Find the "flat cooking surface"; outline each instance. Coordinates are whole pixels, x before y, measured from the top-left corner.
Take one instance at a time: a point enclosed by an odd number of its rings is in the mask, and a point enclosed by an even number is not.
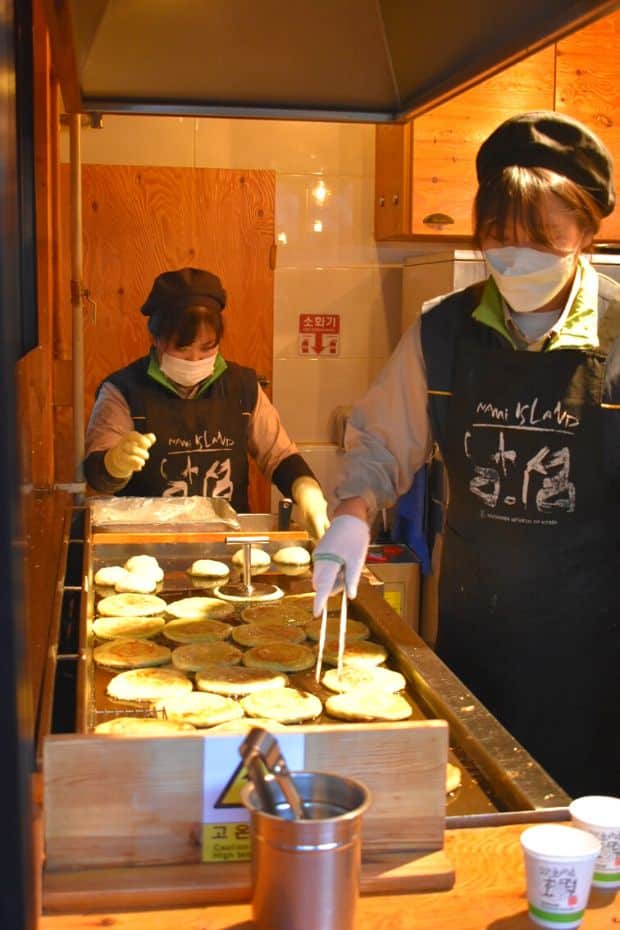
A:
[[[230,560],[239,545],[222,542],[198,543],[192,542],[121,544],[102,542],[92,547],[92,577],[101,566],[122,565],[131,555],[146,554],[155,556],[164,571],[164,578],[154,593],[168,602],[189,596],[211,596],[213,587],[220,582],[193,578],[186,571],[197,558],[216,559],[227,563],[231,570],[229,581],[242,581],[240,570]],[[99,598],[115,592],[108,588],[95,586],[89,598],[86,635],[87,663],[86,727],[91,730],[96,723],[113,716],[131,713],[153,715],[148,705],[116,701],[106,696],[106,687],[114,672],[96,667],[92,661],[91,647],[96,644],[91,628]],[[447,814],[456,816],[474,813],[489,813],[499,810],[487,790],[482,790],[477,772],[467,760],[459,758],[458,750],[450,749],[449,760],[460,767],[462,774],[462,786],[447,797]],[[311,570],[307,566],[283,571],[273,562],[264,571],[253,573],[253,579],[278,585],[286,595],[310,610],[312,605]],[[308,671],[288,674],[291,686],[312,692],[324,701],[332,693],[315,681],[313,668]],[[428,719],[415,699],[413,687],[409,684],[405,695],[412,708],[412,720]],[[371,640],[382,642],[389,652],[390,644],[383,636],[377,636],[367,616],[357,617],[356,605],[349,604],[349,617],[361,619],[371,627]],[[310,545],[307,540],[281,541],[272,539],[260,547],[272,554],[283,545]],[[235,614],[227,622],[233,625],[244,624],[239,615],[246,604],[234,604]],[[309,722],[337,726],[340,722],[324,713],[317,719]],[[175,648],[161,636],[152,640]],[[396,668],[389,654],[386,666]],[[372,727],[371,723],[360,723],[359,727]]]

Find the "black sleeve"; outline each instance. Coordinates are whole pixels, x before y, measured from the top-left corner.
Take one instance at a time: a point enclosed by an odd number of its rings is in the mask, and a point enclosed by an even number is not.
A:
[[[280,491],[286,499],[292,497],[291,489],[293,484],[297,478],[304,476],[310,477],[317,480],[314,474],[301,455],[294,453],[285,458],[276,468],[272,475],[272,481]]]
[[[96,451],[89,454],[85,459],[83,464],[85,477],[88,484],[91,488],[102,493],[112,494],[116,494],[128,484],[130,478],[115,478],[108,473],[104,465],[104,461],[105,451]]]

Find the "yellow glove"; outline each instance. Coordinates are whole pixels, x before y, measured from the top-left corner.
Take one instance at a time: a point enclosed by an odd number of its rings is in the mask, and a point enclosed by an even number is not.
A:
[[[136,431],[130,431],[121,438],[117,444],[106,452],[103,460],[105,469],[114,478],[129,478],[136,471],[141,470],[149,457],[148,451],[156,440],[156,436],[152,433],[146,434],[141,434]]]
[[[292,496],[300,511],[301,520],[310,537],[316,541],[322,537],[330,525],[327,515],[327,502],[317,481],[309,476],[301,476],[294,481],[291,490]]]

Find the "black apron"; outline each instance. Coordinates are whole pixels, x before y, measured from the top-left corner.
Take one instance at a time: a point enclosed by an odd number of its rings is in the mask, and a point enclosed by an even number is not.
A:
[[[620,586],[618,468],[610,459],[608,431],[610,413],[602,409],[606,356],[596,351],[558,350],[540,353],[504,349],[478,337],[481,325],[469,318],[455,344],[452,392],[441,451],[448,470],[450,493],[440,576],[438,654],[488,708],[569,793],[620,793],[620,702],[617,683],[620,672]]]
[[[136,431],[143,433],[153,432],[158,440],[150,449],[149,458],[143,469],[135,473],[120,494],[127,496],[197,496],[220,497],[228,499],[237,512],[248,512],[248,432],[249,418],[256,401],[256,378],[254,372],[232,363],[202,396],[190,399],[182,399],[145,374],[148,360],[140,360],[109,378],[123,393],[128,402]]]

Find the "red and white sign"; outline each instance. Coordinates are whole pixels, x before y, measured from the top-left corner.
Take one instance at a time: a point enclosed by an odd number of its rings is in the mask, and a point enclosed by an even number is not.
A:
[[[340,352],[340,314],[318,314],[308,313],[299,315],[299,329],[298,340],[299,354],[303,356],[334,357],[338,356]]]

